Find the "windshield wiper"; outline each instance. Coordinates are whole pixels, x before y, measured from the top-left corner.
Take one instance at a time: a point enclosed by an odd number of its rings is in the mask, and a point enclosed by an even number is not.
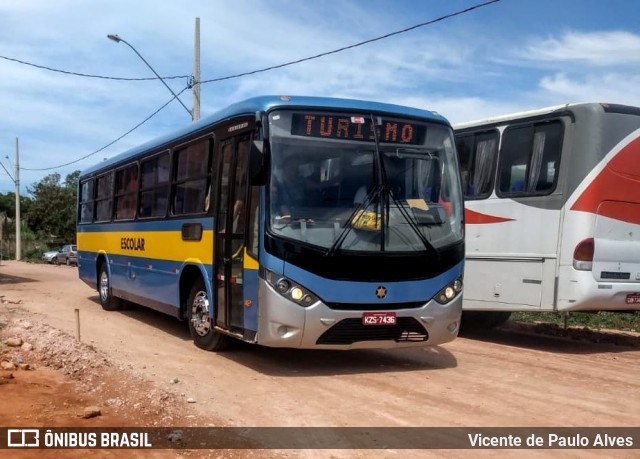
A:
[[[389,196],[392,198],[395,205],[423,244],[427,251],[431,252],[436,258],[439,258],[439,253],[435,247],[431,244],[418,227],[420,224],[415,217],[410,214],[405,208],[395,197],[391,191],[389,191]],[[430,226],[430,224],[425,224]]]
[[[376,185],[369,191],[363,200],[350,215],[345,226],[335,241],[325,254],[325,256],[332,257],[341,246],[349,233],[353,228],[352,224],[355,217],[358,213],[367,208],[370,204],[381,192],[381,185]]]
[[[345,227],[336,240],[328,250],[324,256],[333,256],[343,243],[352,228],[353,219],[358,212],[366,209],[376,196],[380,195],[379,203],[381,210],[381,251],[384,251],[385,233],[385,210],[384,201],[388,202],[384,197],[384,190],[386,187],[386,175],[384,171],[384,163],[382,157],[382,153],[379,147],[379,143],[376,120],[373,114],[370,114],[371,125],[375,143],[374,164],[374,188],[370,190],[363,202],[358,205],[349,218]]]
[[[383,154],[380,148],[379,140],[374,115],[371,115],[372,130],[375,144],[374,163],[374,186],[367,194],[365,198],[356,208],[351,214],[345,226],[335,241],[325,254],[325,256],[331,257],[337,252],[353,227],[353,220],[358,213],[367,208],[377,197],[380,208],[381,234],[380,251],[385,252],[385,239],[390,211],[390,198],[418,237],[421,241],[427,251],[439,258],[439,253],[419,229],[417,221],[411,216],[400,202],[396,199],[387,183],[387,177],[384,164]],[[431,152],[427,159],[432,159]],[[395,153],[399,154],[399,150]]]

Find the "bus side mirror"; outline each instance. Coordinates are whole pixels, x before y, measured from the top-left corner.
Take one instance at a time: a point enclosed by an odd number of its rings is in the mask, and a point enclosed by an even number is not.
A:
[[[266,185],[268,172],[268,143],[264,141],[254,140],[251,147],[249,161],[249,184],[252,186],[261,186]]]

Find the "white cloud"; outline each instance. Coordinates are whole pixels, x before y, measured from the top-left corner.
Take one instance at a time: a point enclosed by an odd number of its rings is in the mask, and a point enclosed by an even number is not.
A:
[[[636,97],[640,36],[626,31],[570,32],[533,41],[530,37],[550,31],[523,27],[520,35],[504,35],[498,8],[490,16],[472,14],[328,56],[260,74],[202,85],[201,93],[203,117],[235,101],[261,94],[311,95],[368,99],[437,110],[454,123],[583,99],[640,104]],[[337,49],[435,17],[457,8],[435,2],[410,2],[350,1],[301,2],[293,0],[213,2],[206,0],[167,2],[108,0],[85,2],[74,0],[7,0],[0,2],[0,54],[43,65],[83,73],[129,77],[149,77],[154,75],[126,44],[109,42],[105,35],[115,32],[132,44],[161,76],[183,75],[192,73],[195,17],[201,18],[201,79],[210,79],[259,69]],[[57,165],[86,155],[122,135],[172,97],[159,81],[119,82],[68,76],[0,60],[0,158],[12,151],[16,136],[21,138],[23,166]],[[110,148],[82,162],[59,171],[62,176],[190,122],[183,108],[175,101],[148,122]],[[13,187],[0,170],[0,193]],[[177,93],[187,84],[184,80],[166,81]],[[191,90],[180,97],[189,108],[192,104]],[[35,171],[24,183],[39,179]],[[509,46],[519,51],[509,53]]]
[[[640,61],[640,36],[627,31],[598,31],[588,32],[572,31],[564,34],[559,38],[552,37],[536,41],[528,45],[525,49],[524,57],[532,61],[537,61],[543,63],[555,62],[562,63],[581,63],[593,66],[608,66],[614,64],[618,66],[625,66],[629,64],[637,65]]]
[[[541,79],[540,88],[544,91],[567,102],[575,103],[580,102],[600,102],[615,103],[640,106],[640,74],[631,75],[608,73],[602,75],[594,74],[572,78],[565,74],[560,73]]]

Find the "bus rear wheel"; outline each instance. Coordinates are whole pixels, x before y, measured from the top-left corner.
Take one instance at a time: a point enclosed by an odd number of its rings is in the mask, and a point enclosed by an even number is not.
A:
[[[101,306],[105,310],[110,311],[114,311],[122,309],[122,299],[112,296],[111,282],[106,263],[102,263],[100,267],[98,282],[98,289]]]
[[[187,304],[187,312],[190,334],[196,346],[207,351],[219,351],[228,348],[231,343],[232,338],[217,331],[214,328],[210,313],[211,309],[211,305],[203,279],[199,278],[193,285],[190,292]]]

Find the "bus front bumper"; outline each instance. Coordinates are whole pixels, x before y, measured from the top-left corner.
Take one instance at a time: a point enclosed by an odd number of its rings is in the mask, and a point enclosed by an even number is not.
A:
[[[260,325],[257,336],[257,343],[265,346],[307,349],[381,349],[432,346],[452,341],[458,333],[462,308],[462,293],[445,305],[441,305],[433,299],[419,308],[403,309],[392,309],[383,312],[395,313],[397,323],[389,325],[365,325],[363,320],[364,310],[334,310],[319,301],[308,307],[303,307],[283,297],[265,284],[260,299]]]

